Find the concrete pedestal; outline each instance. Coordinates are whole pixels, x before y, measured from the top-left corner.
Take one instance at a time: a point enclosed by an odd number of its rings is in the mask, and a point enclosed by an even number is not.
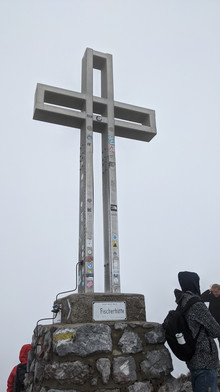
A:
[[[54,304],[61,305],[61,323],[90,323],[102,321],[146,321],[145,303],[144,296],[139,294],[114,294],[95,293],[91,294],[74,294],[57,300]],[[102,304],[110,304],[100,313],[100,317],[94,315],[94,306],[100,304],[100,309]]]

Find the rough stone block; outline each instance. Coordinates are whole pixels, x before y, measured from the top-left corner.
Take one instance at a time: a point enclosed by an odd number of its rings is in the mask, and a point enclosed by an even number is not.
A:
[[[50,379],[61,380],[69,382],[72,382],[78,385],[81,385],[85,383],[88,379],[90,372],[89,366],[88,365],[84,365],[82,362],[78,361],[73,361],[75,362],[55,363],[51,364],[47,364],[45,367],[44,374],[45,379]]]
[[[113,359],[113,378],[116,383],[125,383],[131,381],[136,381],[137,377],[136,371],[136,367],[135,362],[133,357],[129,356],[130,357],[118,357]]]
[[[44,354],[44,359],[46,360],[48,359],[48,355],[50,351],[52,343],[51,336],[50,332],[48,331],[45,335],[43,344]]]
[[[116,331],[117,330],[124,330],[127,326],[127,324],[125,323],[115,323],[114,327]]]
[[[118,389],[99,389],[94,392],[120,392],[120,390]]]
[[[69,390],[65,390],[61,389],[63,390],[58,389],[60,390],[56,389],[49,389],[47,392],[79,392],[80,391],[72,390],[67,389]],[[42,388],[40,392],[46,392],[46,390],[44,389],[46,388]]]
[[[70,354],[74,354],[83,357],[96,353],[110,353],[112,350],[111,329],[108,325],[100,324],[95,325],[85,325],[77,327],[73,329],[72,328],[58,329],[53,335],[53,344],[54,352],[62,357]]]
[[[162,325],[157,324],[151,331],[146,332],[145,337],[147,345],[148,344],[164,344],[166,340],[165,336],[165,332],[162,326]]]
[[[158,390],[158,392],[193,392],[192,389],[192,385],[190,381],[185,381],[181,379],[168,378],[160,387]]]
[[[98,382],[97,378],[92,378],[92,379],[90,383],[91,386],[96,386]]]
[[[34,368],[34,381],[37,382],[41,382],[43,378],[44,372],[44,368],[42,364],[38,362],[36,362]]]
[[[141,341],[139,337],[136,333],[127,331],[125,331],[122,336],[118,343],[118,346],[121,347],[122,352],[125,354],[134,354],[142,351],[142,345]]]
[[[160,350],[153,350],[148,352],[145,356],[146,359],[140,363],[141,370],[142,374],[145,378],[149,380],[152,379],[158,379],[163,375],[168,375],[173,369],[171,357],[169,351],[164,347]]]
[[[128,387],[128,391],[131,392],[153,392],[154,390],[152,384],[148,381],[146,382],[137,382],[132,385]]]
[[[96,363],[97,370],[101,373],[102,377],[103,384],[107,384],[109,380],[111,369],[111,363],[109,359],[107,358],[101,358],[97,360]]]

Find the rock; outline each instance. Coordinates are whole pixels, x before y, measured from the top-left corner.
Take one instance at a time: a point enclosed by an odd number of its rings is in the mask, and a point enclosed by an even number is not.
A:
[[[122,352],[125,354],[134,354],[142,351],[142,345],[141,341],[139,337],[136,333],[132,332],[125,331],[122,336],[118,343],[118,346],[121,347]]]
[[[137,382],[132,385],[128,387],[128,391],[131,392],[153,392],[154,390],[152,385],[151,382],[147,381],[148,382]]]
[[[44,360],[47,360],[48,358],[48,357],[51,347],[52,344],[51,335],[49,331],[45,334],[43,346],[44,348]]]
[[[120,390],[118,389],[99,389],[94,392],[120,392]]]
[[[47,392],[67,392],[67,390],[49,389]],[[78,392],[80,391],[73,390],[69,390],[68,388],[68,392]],[[42,389],[40,392],[45,392],[47,391],[43,388]]]
[[[96,325],[84,325],[71,330],[72,331],[68,330],[69,332],[65,334],[62,330],[57,330],[53,336],[54,352],[62,357],[70,354],[74,354],[83,357],[96,353],[109,353],[112,351],[111,328],[107,325],[98,324]],[[60,340],[58,337],[60,332]]]
[[[70,382],[81,385],[85,383],[88,379],[90,372],[89,367],[88,365],[84,365],[82,362],[78,361],[73,361],[75,362],[53,363],[52,365],[48,364],[45,367],[45,373],[44,375],[45,379],[66,380],[64,381]]]
[[[123,383],[131,381],[136,381],[137,377],[136,371],[136,367],[135,362],[133,357],[129,356],[130,357],[118,357],[113,359],[113,378],[116,383]]]
[[[39,362],[36,362],[34,368],[34,382],[41,382],[44,376],[44,369],[43,365]]]
[[[96,386],[97,384],[97,378],[93,378],[90,383],[91,386]]]
[[[111,369],[111,363],[109,359],[107,358],[101,358],[97,360],[96,363],[97,370],[101,373],[102,377],[103,384],[107,384],[109,380]]]
[[[145,335],[145,339],[147,344],[164,344],[166,340],[165,336],[165,332],[162,326],[160,325],[155,326],[152,330],[147,332]]]
[[[185,380],[181,377],[177,379],[173,378],[168,378],[162,385],[158,390],[158,392],[192,392],[192,386],[190,381],[189,380]]]
[[[115,323],[114,327],[116,331],[117,330],[124,330],[127,326],[127,324],[125,323]]]
[[[164,347],[160,350],[153,350],[148,352],[145,356],[146,359],[140,363],[142,375],[147,379],[158,379],[163,375],[168,375],[173,369],[171,357],[169,351]]]

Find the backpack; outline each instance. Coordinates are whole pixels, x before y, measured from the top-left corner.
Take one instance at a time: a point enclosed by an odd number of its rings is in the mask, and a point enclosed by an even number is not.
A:
[[[24,385],[24,381],[25,375],[27,371],[27,364],[23,364],[21,363],[17,365],[17,367],[14,384],[13,388],[13,392],[23,392],[25,389]]]
[[[168,344],[170,348],[177,358],[183,361],[187,361],[191,359],[195,352],[196,348],[196,342],[198,334],[197,334],[196,338],[192,338],[192,333],[184,316],[185,312],[196,302],[202,302],[198,297],[192,297],[186,304],[184,307],[177,306],[176,310],[170,310],[162,325],[165,331],[165,336]],[[182,344],[178,342],[176,335],[182,333],[184,340]]]

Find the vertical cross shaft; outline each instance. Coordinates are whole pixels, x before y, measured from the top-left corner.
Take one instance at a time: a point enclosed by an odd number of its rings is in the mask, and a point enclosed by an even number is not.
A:
[[[38,84],[35,96],[34,119],[81,129],[80,150],[80,203],[79,226],[79,261],[78,292],[83,293],[90,293],[94,291],[94,192],[93,169],[93,131],[100,132],[102,135],[103,197],[104,243],[105,287],[105,292],[120,293],[120,272],[117,203],[115,145],[115,136],[129,138],[149,142],[156,134],[155,111],[114,101],[113,82],[112,55],[97,52],[87,48],[82,61],[82,92],[79,93],[50,86]],[[93,69],[101,70],[101,97],[93,96]]]
[[[102,97],[106,99],[107,119],[107,123],[102,135],[103,185],[103,208],[104,230],[104,256],[105,278],[105,290],[109,292],[120,292],[120,277],[119,254],[118,224],[117,207],[117,195],[116,172],[115,147],[114,109],[113,73],[112,60],[112,55],[107,54],[103,67],[101,70],[101,91]]]
[[[118,239],[117,197],[116,184],[115,149],[114,118],[113,74],[112,67],[112,56],[108,54],[102,54],[95,52],[91,49],[87,49],[82,61],[82,91],[86,96],[86,109],[87,117],[81,132],[80,181],[80,197],[79,258],[82,262],[79,268],[79,292],[91,292],[93,287],[94,267],[93,261],[94,251],[94,240],[93,236],[94,216],[93,164],[92,156],[93,140],[93,68],[101,70],[101,98],[105,98],[105,113],[107,121],[102,133],[103,186],[103,207],[104,229],[104,251],[105,283],[105,291],[110,292],[120,292],[120,277]],[[85,279],[82,278],[84,274]]]
[[[91,55],[90,50],[87,49],[82,61],[82,93],[84,93],[86,97],[84,111],[85,109],[86,115],[85,120],[81,129],[80,152],[80,205],[79,228],[79,260],[82,262],[79,264],[78,281],[78,289],[80,293],[94,292],[94,236],[94,191],[93,168],[93,58]]]

